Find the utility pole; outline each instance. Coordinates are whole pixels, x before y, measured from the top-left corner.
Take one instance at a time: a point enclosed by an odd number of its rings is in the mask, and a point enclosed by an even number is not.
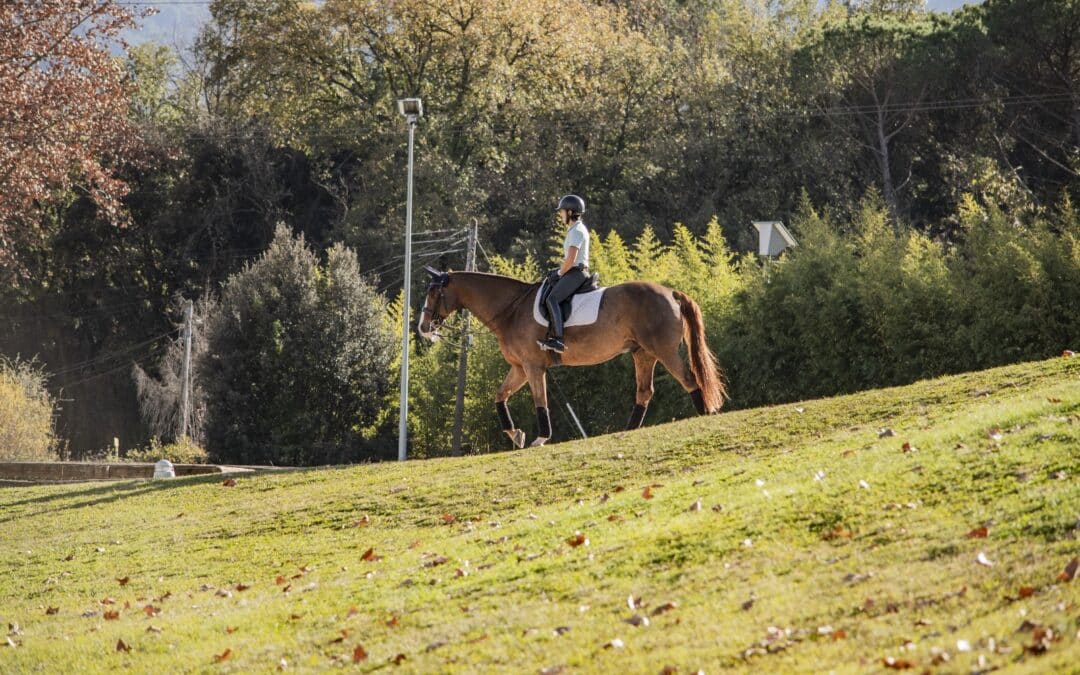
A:
[[[181,421],[180,439],[189,435],[190,404],[192,335],[193,327],[193,301],[187,300],[185,307],[184,332],[184,357],[182,369]]]
[[[452,447],[454,456],[462,456],[462,436],[464,399],[467,369],[467,354],[471,339],[470,329],[471,323],[471,318],[467,310],[463,310],[464,324],[459,362],[457,385],[457,397],[455,406]],[[475,271],[475,251],[477,243],[478,229],[478,221],[474,218],[468,232],[468,244],[465,271],[470,272]]]

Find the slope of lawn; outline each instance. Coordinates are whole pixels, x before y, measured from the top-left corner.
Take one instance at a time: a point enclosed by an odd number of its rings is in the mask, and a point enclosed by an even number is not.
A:
[[[1080,532],[1080,358],[1060,358],[836,398],[722,414],[545,448],[474,457],[312,470],[237,478],[232,487],[217,478],[0,489],[0,625],[8,631],[0,649],[0,672],[192,672],[313,671],[339,668],[411,672],[713,672],[729,669],[760,672],[871,672],[910,666],[917,672],[1075,672],[1080,662],[1080,580],[1073,580]]]

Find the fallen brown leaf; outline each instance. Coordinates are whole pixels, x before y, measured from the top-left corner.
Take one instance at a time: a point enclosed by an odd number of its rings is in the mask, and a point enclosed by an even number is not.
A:
[[[366,514],[354,523],[354,527],[365,527],[369,525],[371,521],[368,515]]]
[[[275,584],[278,585],[282,585],[288,582],[285,576],[281,575],[277,575],[275,579]]]
[[[445,524],[451,524],[456,521],[456,517],[449,513],[442,514],[442,519]]]
[[[251,586],[247,584],[241,583],[240,583],[236,585],[235,590],[239,592],[245,591],[248,590]]]
[[[116,601],[110,597],[104,597],[100,602],[100,604],[105,605],[111,605],[115,604]]]
[[[973,529],[967,533],[966,538],[972,539],[973,538],[986,538],[988,535],[988,527],[982,526]]]
[[[657,607],[652,611],[652,615],[655,616],[671,611],[677,608],[677,603],[673,602],[667,602]]]
[[[1019,598],[1023,599],[1028,598],[1034,595],[1036,588],[1029,586],[1020,586],[1018,594]]]
[[[368,548],[361,557],[362,560],[369,562],[374,562],[378,561],[382,559],[382,557],[375,554],[373,548]]]
[[[47,607],[46,611],[46,615],[54,615],[58,613],[60,608],[56,607]]]
[[[118,620],[120,616],[120,612],[117,610],[110,611],[106,611],[103,616],[104,620]]]
[[[913,668],[915,666],[912,662],[905,659],[897,659],[893,657],[886,657],[882,659],[883,665],[887,668],[897,670],[901,670]]]
[[[365,660],[369,657],[363,646],[358,644],[354,650],[352,656],[352,662],[357,663]]]
[[[643,498],[648,500],[653,498],[654,496],[651,491],[651,486],[646,486],[641,494]]]
[[[119,584],[121,587],[125,586],[129,583],[130,579],[130,576],[126,576],[122,578],[117,578],[116,580]]]
[[[144,613],[149,617],[157,616],[161,611],[161,609],[150,604],[147,604],[143,609]]]
[[[359,614],[360,614],[360,610],[355,606],[352,606],[347,613],[347,617],[345,618],[350,618]]]
[[[131,647],[125,643],[121,638],[117,643],[115,649],[117,652],[121,652],[128,653],[131,651]]]
[[[839,539],[852,539],[852,531],[841,524],[838,524],[831,530],[823,534],[823,539],[829,541]]]
[[[1066,566],[1062,572],[1058,575],[1058,581],[1067,582],[1071,582],[1075,577],[1078,567],[1080,567],[1080,557],[1073,557]]]
[[[235,633],[238,629],[238,627],[234,626],[226,626],[225,630],[226,634],[231,634]]]
[[[223,481],[222,485],[226,487],[233,487],[237,485],[237,483],[235,479],[230,478]],[[232,653],[230,652],[226,651],[229,653]]]
[[[580,532],[576,532],[575,535],[567,539],[566,543],[572,547],[577,547],[583,545],[588,546],[589,542],[588,538]]]
[[[218,655],[214,655],[213,660],[214,663],[218,663],[223,662],[229,660],[232,656],[232,650],[228,647],[223,653]]]
[[[402,653],[399,653],[390,660],[396,665],[399,665],[407,659],[406,655]]]

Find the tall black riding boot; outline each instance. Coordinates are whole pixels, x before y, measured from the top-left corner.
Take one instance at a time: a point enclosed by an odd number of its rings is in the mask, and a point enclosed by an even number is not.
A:
[[[566,348],[563,341],[564,331],[564,324],[560,306],[549,296],[546,302],[550,317],[552,336],[540,344],[542,348],[560,353],[564,352]]]

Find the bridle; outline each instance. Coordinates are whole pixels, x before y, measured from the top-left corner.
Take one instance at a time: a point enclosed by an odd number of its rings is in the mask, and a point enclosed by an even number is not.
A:
[[[432,282],[428,287],[429,294],[434,289],[438,288],[438,295],[436,300],[434,309],[428,307],[426,303],[422,310],[422,314],[426,314],[430,315],[429,322],[433,332],[437,332],[438,328],[442,326],[449,313],[449,309],[446,304],[445,299],[445,293],[446,283]],[[444,311],[441,317],[436,310],[440,309]]]
[[[442,326],[449,313],[449,308],[446,303],[445,298],[445,289],[451,280],[448,274],[437,272],[430,268],[425,268],[432,277],[432,281],[428,286],[428,292],[429,296],[432,290],[438,289],[438,293],[437,298],[434,303],[434,308],[428,306],[427,301],[421,311],[421,315],[430,315],[429,323],[433,334],[437,334],[438,329]],[[438,310],[442,310],[442,316],[440,316]]]

